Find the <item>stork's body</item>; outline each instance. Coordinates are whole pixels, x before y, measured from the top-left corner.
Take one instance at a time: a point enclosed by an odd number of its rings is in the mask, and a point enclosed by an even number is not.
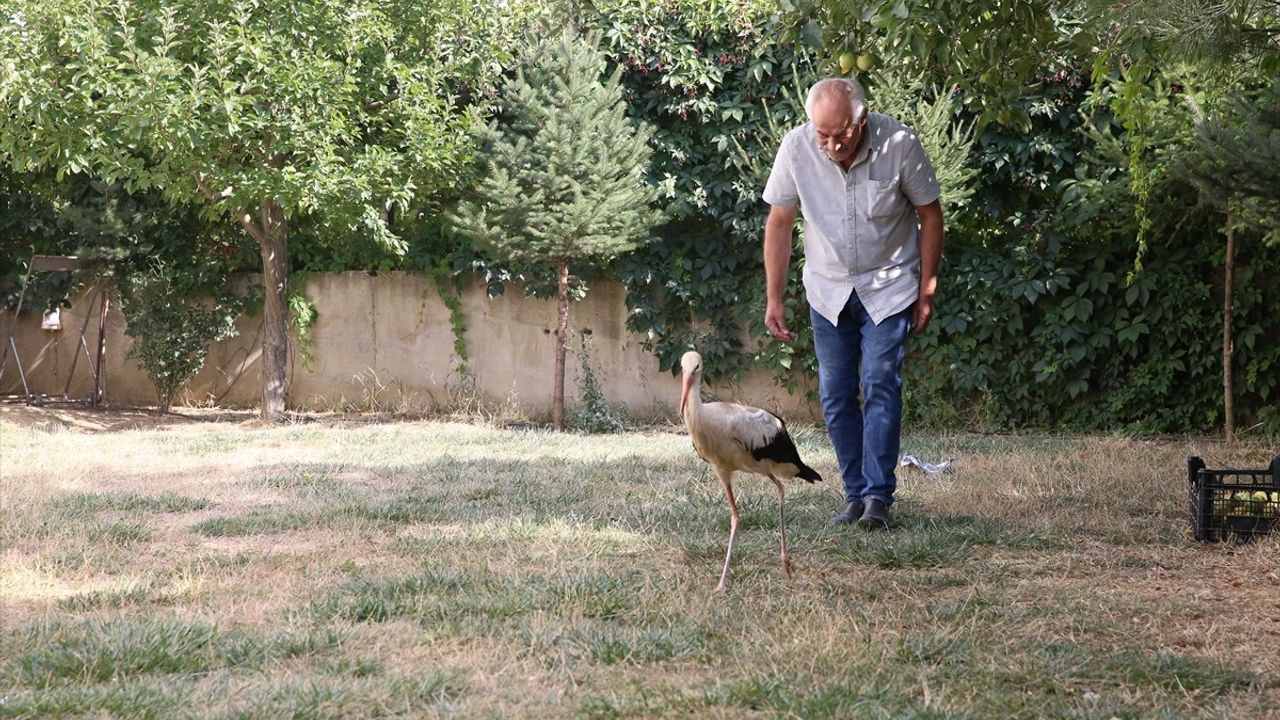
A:
[[[769,477],[779,493],[782,567],[787,576],[791,575],[785,528],[785,490],[782,480],[799,477],[811,482],[822,480],[820,475],[802,462],[781,418],[765,410],[737,404],[719,402],[703,403],[701,399],[702,358],[695,352],[687,352],[682,359],[683,381],[680,412],[698,455],[711,465],[724,487],[731,511],[731,530],[725,561],[717,591],[724,591],[733,545],[739,525],[739,514],[733,493],[732,478],[736,471],[755,473]]]

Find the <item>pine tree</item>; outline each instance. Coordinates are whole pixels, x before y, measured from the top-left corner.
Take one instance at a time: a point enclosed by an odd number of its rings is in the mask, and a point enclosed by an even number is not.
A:
[[[1234,344],[1232,321],[1237,228],[1261,234],[1266,243],[1280,243],[1280,81],[1274,81],[1251,95],[1237,94],[1229,100],[1225,112],[1213,117],[1198,116],[1195,149],[1181,159],[1181,169],[1199,187],[1204,201],[1226,212],[1226,244],[1224,258],[1223,337],[1224,435],[1229,444],[1235,440],[1232,357]]]
[[[473,199],[462,203],[450,219],[461,233],[504,260],[541,262],[558,269],[558,309],[552,419],[555,429],[563,429],[565,346],[568,323],[570,264],[588,260],[607,260],[647,242],[662,215],[651,207],[659,193],[644,180],[651,154],[648,143],[653,131],[626,118],[618,71],[602,82],[606,62],[598,47],[598,33],[583,37],[572,28],[530,42],[531,49],[516,74],[501,87],[501,117],[480,130],[486,153],[487,172]]]
[[[1250,94],[1238,94],[1230,99],[1225,112],[1209,117],[1199,117],[1196,128],[1197,152],[1188,157],[1183,168],[1194,183],[1199,187],[1207,201],[1217,207],[1232,209],[1239,225],[1259,232],[1269,244],[1280,242],[1280,79]]]

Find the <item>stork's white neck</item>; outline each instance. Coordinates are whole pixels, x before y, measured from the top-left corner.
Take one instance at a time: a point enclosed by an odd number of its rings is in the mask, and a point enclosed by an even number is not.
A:
[[[701,396],[702,375],[701,370],[693,374],[689,391],[685,406],[685,418],[686,422],[696,422],[700,415],[703,404]]]

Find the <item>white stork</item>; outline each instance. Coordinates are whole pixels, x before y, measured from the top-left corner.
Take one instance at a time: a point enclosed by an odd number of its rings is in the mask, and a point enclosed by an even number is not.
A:
[[[785,525],[785,492],[782,480],[799,476],[811,483],[822,480],[818,473],[803,463],[782,419],[765,410],[737,404],[719,402],[703,403],[701,399],[702,357],[692,350],[682,357],[683,382],[679,410],[698,455],[711,465],[724,487],[731,511],[731,528],[724,566],[716,592],[724,592],[733,545],[739,526],[739,513],[733,496],[732,477],[735,470],[766,475],[777,488],[780,504],[781,554],[783,571],[791,578],[791,568],[787,549]]]

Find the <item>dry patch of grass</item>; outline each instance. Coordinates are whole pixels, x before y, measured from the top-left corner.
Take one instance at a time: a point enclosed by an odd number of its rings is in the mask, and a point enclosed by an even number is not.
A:
[[[903,449],[929,460],[955,458],[954,472],[935,477],[903,469],[895,530],[875,535],[826,527],[840,500],[835,460],[820,431],[798,431],[800,450],[829,480],[825,486],[796,485],[788,495],[788,532],[798,576],[789,582],[778,568],[776,495],[763,479],[738,480],[743,523],[726,597],[712,596],[728,533],[728,513],[718,484],[676,431],[589,437],[451,423],[353,423],[337,417],[267,428],[237,414],[177,418],[7,408],[0,416],[0,717],[824,717],[1265,716],[1280,712],[1280,537],[1240,546],[1201,546],[1185,539],[1185,456],[1202,454],[1212,467],[1265,467],[1275,448],[1106,438],[907,436]]]

